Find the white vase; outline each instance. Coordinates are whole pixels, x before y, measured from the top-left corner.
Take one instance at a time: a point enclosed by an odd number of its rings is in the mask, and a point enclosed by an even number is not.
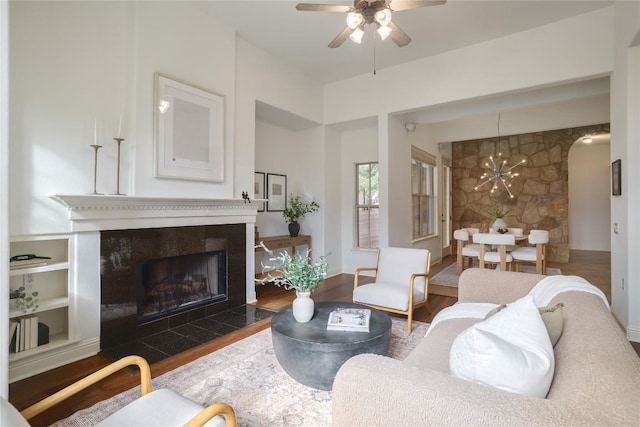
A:
[[[493,230],[497,230],[496,231],[499,229],[507,230],[507,225],[503,218],[496,218],[496,219],[492,226]]]
[[[297,298],[293,301],[292,310],[295,320],[301,323],[305,323],[311,320],[313,316],[314,312],[314,302],[310,296],[312,291],[296,291]]]

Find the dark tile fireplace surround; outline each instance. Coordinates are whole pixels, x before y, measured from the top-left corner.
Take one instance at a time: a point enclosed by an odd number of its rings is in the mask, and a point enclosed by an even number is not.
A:
[[[101,231],[101,350],[115,358],[130,354],[139,354],[152,363],[186,350],[272,315],[273,313],[246,304],[246,232],[244,224],[218,225],[156,228]],[[214,252],[226,254],[226,288],[222,286],[219,294],[210,299],[168,312],[163,316],[145,317],[138,313],[138,288],[144,264],[150,261]]]

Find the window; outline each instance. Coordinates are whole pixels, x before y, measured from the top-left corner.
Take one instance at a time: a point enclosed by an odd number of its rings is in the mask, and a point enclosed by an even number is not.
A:
[[[356,233],[357,239],[356,246],[359,248],[379,248],[379,195],[378,172],[378,162],[372,162],[370,163],[362,163],[356,164]]]
[[[436,208],[437,204],[435,175],[436,161],[435,157],[429,154],[424,151],[412,146],[411,173],[412,171],[412,186],[413,240],[436,235],[437,233],[437,221]]]

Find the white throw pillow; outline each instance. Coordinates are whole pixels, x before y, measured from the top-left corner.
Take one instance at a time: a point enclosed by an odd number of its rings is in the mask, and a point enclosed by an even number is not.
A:
[[[493,316],[465,330],[454,340],[450,354],[450,368],[453,375],[467,380],[492,386],[510,392],[541,398],[545,398],[548,393],[554,373],[554,354],[549,335],[531,296],[525,296],[501,310]]]

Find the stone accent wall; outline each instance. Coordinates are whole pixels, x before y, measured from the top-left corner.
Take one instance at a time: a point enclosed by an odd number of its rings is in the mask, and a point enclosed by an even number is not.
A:
[[[496,205],[512,211],[504,218],[508,226],[523,228],[526,234],[532,229],[541,229],[550,231],[550,242],[547,248],[548,261],[569,262],[568,191],[568,152],[575,141],[586,134],[609,133],[609,124],[589,126],[484,139],[454,142],[452,159],[453,189],[453,229],[469,227],[479,228],[483,231],[488,231],[495,219],[487,211]],[[499,152],[502,156],[510,166],[524,159],[526,163],[513,169],[521,175],[512,181],[512,199],[503,187],[490,194],[491,185],[487,184],[478,190],[473,189],[483,181],[479,178],[487,169],[484,165],[492,154],[496,158]]]

